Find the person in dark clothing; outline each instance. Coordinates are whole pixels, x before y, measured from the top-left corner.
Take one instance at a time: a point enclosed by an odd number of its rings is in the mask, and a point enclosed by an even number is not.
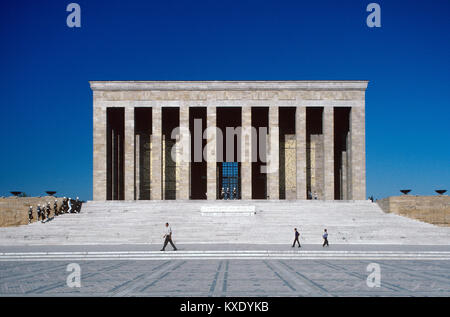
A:
[[[67,203],[67,198],[65,197],[64,196],[61,208],[62,209],[62,213],[67,213],[68,208]]]
[[[46,211],[47,215],[47,219],[51,218],[50,217],[51,210],[50,203],[51,202],[47,202]]]
[[[169,227],[169,223],[166,223],[165,225],[165,229],[163,237],[165,239],[164,241],[164,245],[162,249],[159,251],[165,251],[165,249],[168,243],[170,243],[173,248],[174,251],[178,250],[172,241],[172,231],[170,225]]]
[[[33,208],[31,205],[28,212],[28,223],[31,223],[33,218]]]
[[[43,205],[41,209],[40,205],[38,205],[38,212],[40,216],[42,224],[45,220],[45,206]],[[38,219],[39,221],[39,218]]]
[[[234,187],[232,193],[233,199],[236,200],[237,198],[237,192],[236,187]]]
[[[38,204],[37,209],[37,221],[41,220],[42,216],[43,218],[42,214],[42,211],[40,205],[41,204]]]
[[[53,206],[54,210],[54,215],[57,216],[59,215],[57,203],[57,200],[55,200],[54,203],[54,208]]]
[[[298,243],[298,247],[300,248],[301,246],[299,240],[299,235],[300,235],[297,229],[298,228],[294,228],[295,235],[295,239],[293,243],[292,247],[294,247],[296,242]]]
[[[79,199],[79,197],[77,197],[75,203],[75,211],[76,213],[80,213],[81,209],[82,203]]]
[[[324,240],[323,245],[323,247],[327,246],[328,247],[329,245],[328,240],[328,236],[327,229],[324,229],[323,240]]]
[[[61,209],[61,214],[66,213],[67,213],[68,208],[67,205],[67,199],[68,198],[64,197],[62,202]]]

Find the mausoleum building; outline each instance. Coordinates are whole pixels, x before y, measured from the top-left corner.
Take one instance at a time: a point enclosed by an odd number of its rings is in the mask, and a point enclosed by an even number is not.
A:
[[[90,81],[93,98],[93,200],[215,200],[223,198],[223,191],[234,191],[233,199],[292,200],[318,199],[323,200],[366,200],[365,145],[365,92],[368,81]]]

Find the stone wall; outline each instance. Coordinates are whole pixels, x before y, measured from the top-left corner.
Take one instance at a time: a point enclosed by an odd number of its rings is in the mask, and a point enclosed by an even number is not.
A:
[[[316,134],[318,135],[311,135],[310,140],[307,144],[307,181],[308,185],[307,188],[310,189],[311,195],[317,194],[318,199],[324,199],[324,185],[323,152],[324,154],[323,147],[323,135]]]
[[[170,200],[176,199],[177,185],[177,175],[179,175],[179,166],[176,161],[173,160],[172,153],[173,148],[175,145],[175,141],[163,135],[163,142],[162,146],[164,155],[163,156],[162,172],[163,178],[162,183],[163,199]]]
[[[285,135],[283,139],[280,140],[280,185],[280,199],[286,199],[291,200],[296,199],[296,135]]]
[[[150,168],[151,164],[151,151],[150,134],[146,134],[142,133],[136,135],[136,156],[135,160],[136,164],[136,199],[145,200],[150,200],[150,186],[151,172]]]
[[[382,208],[384,212],[397,214],[422,221],[442,226],[450,226],[450,197],[446,195],[438,196],[415,196],[403,195],[401,196],[394,196],[382,199],[377,201],[378,205]]]
[[[225,90],[209,90],[205,91],[199,90],[151,90],[149,91],[135,90],[101,91],[96,92],[97,101],[192,101],[199,102],[208,101],[233,100],[237,102],[254,100],[256,101],[261,100],[290,101],[307,100],[309,105],[312,105],[311,101],[317,100],[324,101],[328,100],[333,102],[346,101],[364,100],[364,91],[356,90],[259,90],[247,91]]]
[[[62,198],[57,198],[49,196],[43,197],[14,197],[0,198],[0,227],[16,226],[21,225],[28,224],[28,214],[29,206],[33,206],[33,222],[37,221],[36,208],[38,204],[43,205],[50,201],[51,211],[50,216],[52,217],[54,215],[53,210],[53,204],[55,199],[59,200],[58,201],[58,208],[61,206]]]

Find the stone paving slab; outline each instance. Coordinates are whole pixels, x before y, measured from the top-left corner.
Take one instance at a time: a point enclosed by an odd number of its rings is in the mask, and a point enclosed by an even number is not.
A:
[[[377,261],[381,270],[381,287],[370,288],[366,282],[368,276],[367,267],[372,261],[356,260],[307,260],[301,261],[283,260],[170,260],[168,261],[87,261],[79,263],[81,270],[81,288],[71,288],[66,285],[68,261],[37,262],[0,262],[0,296],[161,296],[341,296],[450,296],[450,261],[393,261],[385,260]]]

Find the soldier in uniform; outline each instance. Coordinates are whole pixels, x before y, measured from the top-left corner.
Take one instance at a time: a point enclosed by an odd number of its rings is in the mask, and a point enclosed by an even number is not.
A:
[[[46,211],[47,215],[47,219],[51,218],[50,217],[51,208],[50,206],[50,202],[47,202]]]
[[[39,221],[41,217],[41,213],[40,204],[38,204],[37,207],[37,221]]]
[[[237,192],[236,187],[234,187],[232,193],[233,199],[237,199],[237,198],[236,195],[237,197]]]
[[[223,201],[225,198],[225,191],[223,187],[221,189],[220,197]]]
[[[81,209],[81,204],[82,206],[81,200],[80,202],[79,197],[76,198],[75,206],[76,204],[75,211],[78,213],[80,213]]]
[[[226,193],[226,199],[230,199],[230,190],[227,186]]]
[[[67,198],[65,197],[64,196],[62,204],[61,208],[62,206],[62,211],[63,213],[67,213],[68,208],[67,207]]]
[[[58,216],[59,212],[58,214],[57,200],[55,200],[54,203],[54,215],[57,216]]]
[[[45,208],[43,204],[42,209],[39,203],[38,206],[38,221],[40,217],[42,224],[45,220]]]
[[[29,207],[28,216],[28,223],[30,224],[32,222],[33,216],[33,207],[31,206]]]

